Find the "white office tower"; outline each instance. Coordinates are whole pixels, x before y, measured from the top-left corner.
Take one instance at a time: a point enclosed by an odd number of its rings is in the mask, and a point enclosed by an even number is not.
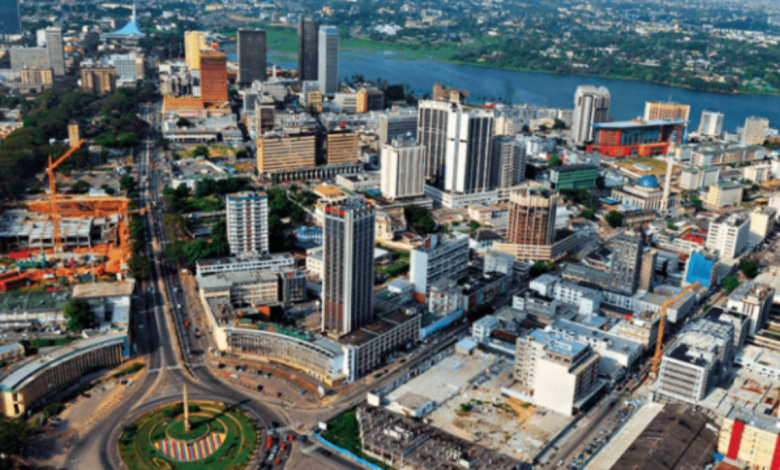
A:
[[[587,142],[593,142],[595,134],[593,128],[593,124],[605,122],[608,120],[609,110],[611,98],[609,91],[606,87],[579,86],[575,94],[575,106],[573,123],[572,128],[572,136],[573,142],[577,145],[582,145]]]
[[[319,31],[318,52],[318,79],[320,86],[320,90],[323,96],[333,97],[339,88],[339,34],[337,28],[329,26],[322,26]]]
[[[391,144],[383,144],[381,152],[381,191],[383,196],[392,200],[408,197],[420,196],[424,195],[425,163],[426,149],[423,145],[418,145],[414,137],[409,136],[394,140]]]
[[[521,183],[525,178],[525,167],[526,141],[515,137],[504,135],[499,135],[494,137],[493,142],[493,158],[498,162],[499,166],[498,178],[496,186],[500,188],[507,188],[515,186]]]
[[[226,207],[228,239],[231,255],[246,253],[268,253],[269,249],[268,228],[268,219],[269,215],[268,198],[265,193],[256,193],[248,191],[226,195]]]
[[[719,138],[722,136],[724,115],[723,113],[714,111],[704,110],[702,113],[699,128],[699,134],[700,138]]]
[[[445,163],[445,180],[444,189],[455,193],[466,194],[488,191],[495,188],[500,170],[500,166],[492,157],[492,140],[494,124],[494,116],[492,112],[487,110],[474,110],[462,113],[460,108],[456,113],[451,114],[448,121]]]
[[[752,116],[746,119],[741,138],[741,143],[748,145],[763,145],[766,138],[769,127],[769,120],[765,118]]]
[[[417,127],[417,142],[426,148],[427,158],[425,177],[438,187],[442,187],[444,178],[447,143],[448,122],[451,116],[455,116],[459,113],[457,104],[448,102],[427,100],[419,102]]]

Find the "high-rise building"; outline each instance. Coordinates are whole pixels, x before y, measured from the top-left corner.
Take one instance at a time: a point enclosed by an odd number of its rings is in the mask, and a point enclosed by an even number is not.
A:
[[[639,283],[638,288],[649,293],[653,291],[653,275],[655,270],[655,266],[658,255],[658,251],[655,249],[646,249],[642,255],[640,276],[639,277]]]
[[[748,243],[750,227],[750,219],[742,214],[734,213],[732,214],[726,213],[719,216],[710,223],[708,235],[705,247],[709,250],[719,252],[722,259],[726,260],[730,260],[739,256]]]
[[[266,32],[263,30],[238,30],[237,37],[238,67],[239,65],[238,82],[241,85],[248,85],[257,80],[262,81],[266,81]]]
[[[723,133],[723,128],[724,114],[716,111],[704,110],[702,113],[699,128],[699,137],[707,137],[720,138]]]
[[[632,295],[636,289],[639,282],[640,272],[640,263],[642,251],[642,242],[641,238],[627,235],[622,233],[613,238],[613,252],[612,257],[610,287],[628,295]]]
[[[0,0],[0,36],[7,35],[22,35],[21,18],[19,6],[19,0]]]
[[[298,77],[301,82],[306,81],[318,81],[318,57],[319,53],[318,42],[320,25],[320,21],[314,19],[301,17],[298,26]]]
[[[348,334],[371,322],[373,318],[374,248],[375,232],[375,214],[373,208],[361,199],[350,199],[341,203],[326,203],[324,210],[322,309],[322,329],[340,336]]]
[[[413,137],[408,137],[395,140],[392,144],[383,144],[381,152],[381,191],[383,196],[393,200],[406,197],[422,196],[424,192],[425,158],[425,147],[417,144]]]
[[[185,60],[190,71],[200,69],[200,52],[206,49],[206,36],[204,32],[198,31],[186,31],[184,34]]]
[[[227,57],[225,52],[219,51],[204,51],[200,51],[200,67],[201,97],[204,102],[219,105],[221,105],[229,101],[228,88],[227,65]]]
[[[266,193],[256,193],[248,191],[226,195],[226,210],[228,241],[232,255],[248,253],[269,253],[268,221],[269,216],[268,199]]]
[[[80,70],[81,80],[81,87],[84,91],[100,95],[111,94],[116,90],[116,70],[114,67],[100,64],[82,65]]]
[[[425,240],[424,244],[412,249],[410,259],[410,280],[414,285],[414,297],[418,302],[426,303],[428,294],[433,284],[442,279],[447,278],[457,281],[465,277],[468,273],[469,245],[470,236],[459,233],[445,235],[434,235]]]
[[[671,102],[653,102],[649,101],[645,104],[644,121],[660,119],[679,120],[688,121],[690,116],[690,105]]]
[[[606,122],[608,118],[611,98],[609,90],[605,87],[581,86],[576,89],[574,104],[575,104],[574,117],[572,128],[572,137],[575,144],[582,145],[585,143],[594,141],[595,135],[593,124]]]
[[[327,164],[330,165],[356,164],[359,159],[359,143],[358,134],[350,130],[339,130],[327,133],[326,146]]]
[[[62,36],[62,29],[58,27],[49,27],[45,29],[46,44],[46,48],[49,60],[49,65],[54,72],[55,76],[65,76],[65,69],[64,48]]]
[[[380,140],[380,144],[389,143],[393,140],[400,137],[416,135],[418,126],[418,110],[414,109],[402,109],[395,111],[391,111],[379,115],[379,128],[378,132]]]
[[[512,193],[510,197],[509,210],[509,217],[507,235],[507,242],[522,245],[553,245],[557,205],[557,195],[545,189],[528,185],[520,191]]]
[[[380,111],[384,109],[385,105],[385,95],[381,90],[375,87],[362,87],[356,94],[356,113],[363,113],[371,111]]]
[[[37,85],[49,85],[53,84],[53,72],[51,68],[25,68],[20,70],[20,78],[22,84]]]
[[[447,147],[447,133],[450,117],[456,115],[458,111],[458,106],[447,102],[431,101],[420,101],[419,106],[417,128],[417,142],[426,147],[427,153],[426,178],[442,187],[445,175],[445,162]]]
[[[289,171],[304,168],[314,168],[316,164],[316,138],[314,135],[300,134],[292,135],[286,134],[268,133],[257,139],[257,168],[260,173],[272,173],[282,171]]]
[[[487,191],[496,188],[500,172],[500,162],[494,161],[492,150],[492,142],[494,123],[494,117],[492,112],[488,110],[472,110],[468,112],[460,112],[450,116],[447,132],[447,146],[445,160],[445,173],[444,190],[465,194]]]
[[[500,188],[508,188],[517,185],[525,179],[525,154],[526,146],[524,142],[519,141],[515,138],[507,135],[499,135],[493,138],[493,157],[499,166],[498,175],[496,186]]]
[[[752,116],[754,117],[747,117],[742,131],[741,142],[746,145],[763,145],[766,138],[769,125],[769,120],[765,118]]]
[[[318,44],[318,79],[320,86],[320,90],[323,96],[331,97],[335,95],[339,88],[339,33],[337,27],[327,26],[322,26],[319,31]]]

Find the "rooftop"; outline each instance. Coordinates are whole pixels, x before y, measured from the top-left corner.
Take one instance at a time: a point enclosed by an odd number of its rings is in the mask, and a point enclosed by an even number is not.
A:
[[[574,340],[559,336],[549,332],[541,330],[535,330],[528,334],[536,341],[546,345],[545,349],[554,353],[560,354],[571,358],[575,357],[588,347],[586,344]]]
[[[641,121],[643,120],[622,121],[605,123],[593,123],[593,129],[615,129],[638,128],[646,128],[668,126],[682,126],[688,124],[688,121],[680,120],[657,119],[655,120]]]
[[[127,296],[132,295],[136,281],[128,281],[122,283],[104,282],[84,284],[78,284],[74,287],[72,296],[75,298],[85,299],[92,298],[98,298],[120,296]]]

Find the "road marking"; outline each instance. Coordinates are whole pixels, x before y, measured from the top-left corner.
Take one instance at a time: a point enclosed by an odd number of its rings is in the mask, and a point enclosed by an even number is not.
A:
[[[178,370],[182,369],[182,366],[177,364],[178,365],[173,366],[169,366],[168,369],[169,370]]]
[[[191,368],[193,369],[206,366],[206,364],[205,362],[201,362],[199,363],[195,363],[190,365]]]
[[[150,374],[155,373],[159,373],[161,370],[161,368],[154,368],[156,369],[152,369],[148,370],[149,375]]]

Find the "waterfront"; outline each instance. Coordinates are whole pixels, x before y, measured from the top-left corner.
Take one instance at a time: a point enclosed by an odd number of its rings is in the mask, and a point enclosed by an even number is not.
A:
[[[737,127],[743,125],[746,117],[759,116],[769,118],[772,126],[780,126],[780,96],[764,95],[736,95],[699,92],[636,81],[592,77],[570,76],[496,69],[419,60],[401,60],[395,52],[363,54],[348,51],[341,51],[340,76],[344,78],[359,74],[371,81],[381,77],[389,83],[406,83],[419,95],[430,93],[435,82],[469,90],[472,97],[487,95],[494,98],[502,97],[516,104],[523,103],[560,108],[573,108],[573,98],[577,86],[588,84],[608,87],[612,96],[611,115],[614,120],[624,120],[639,117],[643,114],[645,100],[673,100],[691,105],[692,128],[697,128],[702,110],[709,109],[725,112],[724,130],[735,132]],[[280,67],[295,68],[298,64],[292,60],[277,62]],[[270,50],[268,55],[281,55]]]

